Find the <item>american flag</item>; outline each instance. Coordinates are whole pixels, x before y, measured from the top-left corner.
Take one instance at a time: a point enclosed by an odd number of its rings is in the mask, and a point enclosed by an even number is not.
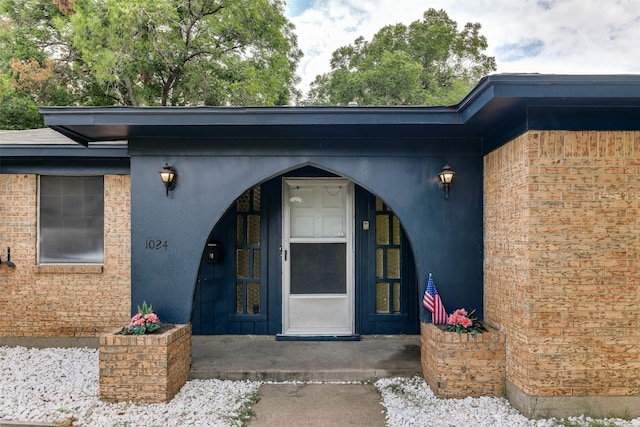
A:
[[[431,272],[429,274],[428,281],[422,301],[424,307],[432,313],[433,324],[443,324],[447,322],[447,313],[435,286]]]

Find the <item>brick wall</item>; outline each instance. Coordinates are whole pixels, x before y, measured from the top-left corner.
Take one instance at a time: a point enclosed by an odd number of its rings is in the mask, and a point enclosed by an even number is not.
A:
[[[158,403],[171,401],[188,379],[191,363],[191,324],[176,325],[162,333],[156,333],[137,336],[133,335],[120,335],[116,333],[101,336],[99,352],[100,358],[100,398],[107,401],[114,402]]]
[[[37,261],[37,176],[21,174],[12,175],[0,174],[0,256],[6,260],[6,247],[11,246],[11,259],[17,266],[12,270],[5,265],[0,266],[0,337],[92,337],[126,324],[130,315],[130,176],[105,176],[105,266],[38,266]]]
[[[484,157],[485,258],[485,321],[497,329],[503,328],[507,336],[507,381],[529,396],[636,396],[640,394],[640,200],[640,132],[552,131],[530,131]]]
[[[423,370],[423,376],[438,398],[456,398],[488,396],[503,396],[505,391],[505,335],[497,331],[493,330],[478,334],[448,332],[430,323],[421,323],[421,363]]]

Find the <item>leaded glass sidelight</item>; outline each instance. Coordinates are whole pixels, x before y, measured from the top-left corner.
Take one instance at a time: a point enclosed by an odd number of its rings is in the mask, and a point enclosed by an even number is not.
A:
[[[389,282],[376,282],[376,313],[381,314],[386,314],[390,313],[389,307],[390,307],[389,301],[390,291]]]
[[[236,202],[236,266],[235,307],[235,314],[260,314],[262,310],[261,303],[261,290],[262,286],[261,275],[261,195],[260,186],[256,186],[239,197]]]
[[[376,247],[375,252],[376,268],[375,299],[376,297],[375,310],[377,314],[397,314],[401,312],[401,262],[402,258],[401,249],[401,229],[399,220],[392,211],[380,199],[376,197],[376,220],[375,225]]]

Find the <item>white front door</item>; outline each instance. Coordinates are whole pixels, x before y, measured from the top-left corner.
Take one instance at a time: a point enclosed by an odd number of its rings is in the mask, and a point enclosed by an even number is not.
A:
[[[284,179],[283,184],[283,246],[282,250],[283,272],[283,334],[288,335],[352,335],[354,331],[353,204],[353,184],[347,180],[324,178],[320,179]]]

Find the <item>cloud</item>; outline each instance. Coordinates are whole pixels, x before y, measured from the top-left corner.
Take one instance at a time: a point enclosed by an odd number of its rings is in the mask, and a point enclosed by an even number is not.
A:
[[[287,10],[286,10],[288,18],[296,17],[302,14],[306,10],[313,8],[315,1],[313,0],[296,0],[287,2]]]
[[[544,46],[544,41],[540,40],[522,40],[516,43],[510,43],[497,47],[496,51],[498,60],[506,62],[516,61],[525,58],[538,56],[541,53]]]
[[[537,2],[536,2],[538,6],[545,10],[550,10],[552,7],[554,3],[554,1],[548,0],[537,0]]]
[[[331,55],[338,48],[352,43],[359,35],[368,40],[384,26],[399,23],[407,24],[420,19],[427,8],[442,9],[462,28],[467,22],[478,22],[482,26],[480,33],[486,37],[489,45],[486,53],[496,57],[498,72],[563,73],[608,73],[640,73],[640,51],[637,47],[640,36],[640,0],[429,0],[287,0],[287,15],[296,27],[299,45],[305,55],[299,65],[298,74],[302,77],[301,89],[305,92],[315,76],[329,71]]]

